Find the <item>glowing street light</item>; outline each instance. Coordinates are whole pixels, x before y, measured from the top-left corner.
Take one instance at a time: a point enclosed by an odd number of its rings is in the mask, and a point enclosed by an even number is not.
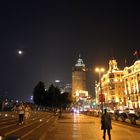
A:
[[[95,71],[98,72],[104,72],[106,70],[103,68],[97,68],[99,67],[95,68]]]
[[[97,68],[99,67],[95,68],[95,71],[98,72],[99,78],[100,91],[101,99],[101,104],[102,114],[103,112],[103,97],[102,88],[101,77],[101,73],[105,71],[105,69],[103,68]]]

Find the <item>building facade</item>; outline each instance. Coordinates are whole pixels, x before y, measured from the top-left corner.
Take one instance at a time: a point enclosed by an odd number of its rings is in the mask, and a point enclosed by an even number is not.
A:
[[[133,65],[129,67],[125,67],[123,71],[124,75],[123,77],[125,90],[126,98],[126,103],[127,107],[132,108],[140,108],[140,60],[139,60],[137,61],[133,64]]]
[[[104,97],[104,101],[103,99],[102,102],[104,102],[104,106],[107,107],[114,109],[114,108],[119,109],[130,108],[139,109],[140,107],[140,60],[134,61],[136,62],[132,65],[128,67],[126,67],[122,70],[120,70],[118,69],[116,60],[110,60],[109,63],[109,69],[106,73],[101,76],[101,85],[100,87],[100,83],[98,82],[95,83],[96,101],[96,102],[99,106],[101,103],[101,100],[99,95],[101,94],[101,89],[102,87],[102,93]]]
[[[118,68],[116,60],[115,61],[114,59],[109,61],[109,68],[107,72],[101,76],[101,83],[98,82],[95,85],[96,98],[96,102],[98,105],[101,104],[102,101],[104,105],[104,107],[107,107],[111,109],[120,109],[124,108],[126,100],[125,99],[124,86],[122,78],[123,76],[123,71],[118,69]],[[101,93],[102,95],[102,99],[100,99],[101,97]],[[102,90],[102,94],[101,92]],[[101,84],[101,87],[100,85]]]

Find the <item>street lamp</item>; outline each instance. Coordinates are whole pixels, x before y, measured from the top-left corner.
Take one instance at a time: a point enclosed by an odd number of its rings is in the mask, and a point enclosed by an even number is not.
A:
[[[100,93],[101,97],[100,95],[101,99],[101,105],[102,115],[103,113],[103,97],[102,88],[101,77],[101,73],[105,71],[105,69],[103,68],[96,68],[95,71],[98,72],[99,78],[99,83],[100,89]]]

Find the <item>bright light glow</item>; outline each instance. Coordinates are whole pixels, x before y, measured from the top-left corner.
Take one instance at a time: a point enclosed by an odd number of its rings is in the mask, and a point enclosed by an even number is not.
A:
[[[98,72],[99,72],[99,68],[96,68],[95,71]]]
[[[5,114],[5,117],[9,116],[7,115],[9,114]]]
[[[101,72],[104,72],[106,70],[103,68],[101,68]]]
[[[75,112],[79,114],[79,110],[75,110],[77,111]]]
[[[104,93],[105,96],[107,96],[107,93]]]
[[[114,113],[114,110],[109,110],[110,113]]]
[[[135,114],[135,113],[134,109],[130,109],[129,112],[131,114]]]
[[[30,100],[32,101],[33,100],[33,96],[30,96]]]
[[[6,102],[5,105],[8,105],[8,102]]]
[[[123,110],[119,110],[119,114],[125,112]]]
[[[42,119],[38,120],[41,122],[42,122]]]
[[[77,111],[76,109],[73,110],[75,114]]]
[[[19,50],[18,53],[19,55],[23,54],[23,51]]]
[[[56,83],[59,83],[61,81],[59,80],[55,80]]]
[[[94,107],[96,104],[94,101],[93,103]]]
[[[77,89],[76,94],[76,96],[79,96],[79,91]]]
[[[95,71],[98,72],[104,72],[106,70],[103,68],[97,68],[99,67],[95,68]]]
[[[116,97],[116,102],[119,102],[119,97]]]
[[[77,90],[76,93],[77,98],[78,97],[82,95],[82,96],[86,96],[87,98],[88,94],[88,91],[81,90]]]

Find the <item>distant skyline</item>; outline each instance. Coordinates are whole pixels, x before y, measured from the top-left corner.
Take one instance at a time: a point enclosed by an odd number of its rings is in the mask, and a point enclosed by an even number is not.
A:
[[[125,64],[125,58],[127,61],[127,65],[130,66],[135,62],[136,58],[133,54],[136,50],[140,53],[140,40],[139,42],[140,34],[140,11],[139,4],[132,2],[121,2],[121,3],[112,1],[94,2],[91,3],[87,1],[77,3],[74,1],[45,1],[44,3],[39,1],[17,1],[19,0],[12,1],[3,1],[0,10],[0,16],[1,20],[0,25],[0,66],[1,64],[0,73],[0,95],[6,93],[8,97],[20,98],[26,100],[30,98],[34,87],[39,81],[43,81],[47,87],[57,79],[67,83],[71,83],[72,68],[75,64],[80,53],[84,62],[88,68],[94,69],[97,66],[103,66],[107,71],[108,65],[108,61],[114,56],[118,63],[118,67],[122,69]],[[87,83],[90,94],[94,94],[94,84],[95,80],[98,80],[98,75],[94,72],[88,72],[87,77],[88,83]],[[18,50],[24,51],[22,55],[19,55]]]

